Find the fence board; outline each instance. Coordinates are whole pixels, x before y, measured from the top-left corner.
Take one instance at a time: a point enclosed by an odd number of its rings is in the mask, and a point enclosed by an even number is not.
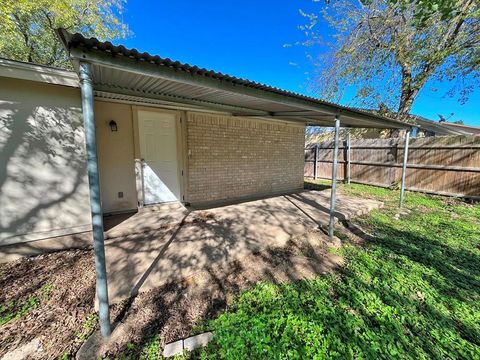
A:
[[[480,136],[457,136],[453,137],[432,137],[411,139],[410,144],[406,181],[407,189],[442,194],[476,198],[480,197]],[[391,186],[400,182],[404,152],[403,139],[395,138],[391,139],[369,139],[351,140],[351,181],[361,183],[383,186]],[[328,141],[319,144],[317,174],[319,178],[331,179],[333,152],[333,141]],[[346,143],[342,141],[339,151],[339,164],[337,176],[337,180],[345,180],[346,172]],[[313,178],[314,145],[305,149],[305,176]]]

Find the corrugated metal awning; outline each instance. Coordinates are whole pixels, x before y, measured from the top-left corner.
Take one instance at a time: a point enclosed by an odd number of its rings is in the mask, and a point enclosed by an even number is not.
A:
[[[359,110],[346,107],[291,92],[189,65],[145,53],[140,53],[136,50],[114,45],[109,42],[101,42],[94,38],[87,39],[80,34],[71,34],[61,28],[57,32],[76,67],[81,60],[92,63],[94,88],[99,93],[110,98],[148,98],[161,103],[185,105],[195,108],[229,112],[235,116],[267,118],[300,122],[310,125],[332,126],[336,115],[341,117],[342,127],[378,128],[410,128],[410,124]]]

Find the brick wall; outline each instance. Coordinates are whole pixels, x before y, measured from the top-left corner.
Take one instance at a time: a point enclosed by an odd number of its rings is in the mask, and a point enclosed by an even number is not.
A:
[[[188,171],[187,202],[196,203],[217,201],[286,192],[303,188],[303,179],[305,127],[300,125],[225,116],[196,113],[189,113],[187,123]]]

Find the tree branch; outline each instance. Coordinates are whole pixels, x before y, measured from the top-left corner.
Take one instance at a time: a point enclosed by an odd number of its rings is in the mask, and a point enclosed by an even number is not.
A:
[[[446,32],[445,33],[443,39],[439,43],[436,49],[438,53],[443,49],[450,47],[453,43],[459,32],[464,22],[469,8],[472,4],[474,0],[467,0],[463,5],[458,15],[450,22]]]
[[[33,62],[33,55],[34,49],[33,45],[30,40],[28,32],[23,28],[21,19],[20,18],[16,13],[11,14],[14,18],[18,29],[21,35],[23,36],[25,44],[28,50],[27,59],[28,62]]]

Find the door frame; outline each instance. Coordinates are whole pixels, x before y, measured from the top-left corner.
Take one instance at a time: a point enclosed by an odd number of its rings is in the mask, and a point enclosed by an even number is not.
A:
[[[139,124],[138,115],[139,111],[152,112],[175,115],[176,144],[177,150],[177,175],[179,183],[180,195],[179,201],[184,204],[185,200],[186,178],[186,140],[186,134],[185,127],[186,119],[184,111],[180,111],[153,107],[132,105],[133,122],[134,142],[135,172],[138,208],[142,208],[145,206],[151,206],[144,204],[143,170],[141,158],[139,131]]]

